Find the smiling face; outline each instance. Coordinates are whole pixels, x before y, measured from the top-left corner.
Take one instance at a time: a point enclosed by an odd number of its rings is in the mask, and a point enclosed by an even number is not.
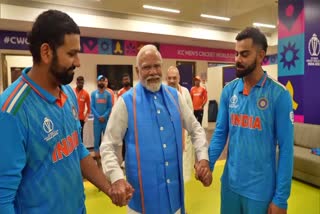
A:
[[[67,34],[64,38],[64,43],[56,49],[52,51],[52,58],[51,62],[49,66],[49,71],[58,83],[65,85],[70,83],[73,79],[74,74],[74,70],[76,67],[80,67],[80,61],[78,55],[80,51],[80,35],[76,34]]]
[[[167,74],[166,81],[167,79],[167,84],[172,87],[177,88],[178,88],[179,83],[180,81],[180,77],[179,72],[177,68],[172,66],[172,67],[169,68]]]
[[[136,68],[139,79],[141,83],[144,87],[150,91],[155,92],[159,90],[162,82],[162,71],[161,67],[162,63],[162,59],[160,53],[155,49],[150,49],[144,49],[142,53],[138,54],[138,64]]]

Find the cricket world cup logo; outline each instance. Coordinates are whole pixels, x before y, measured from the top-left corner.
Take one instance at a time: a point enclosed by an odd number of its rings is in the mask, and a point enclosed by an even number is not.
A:
[[[319,56],[320,52],[320,41],[315,33],[314,33],[312,37],[310,39],[308,45],[308,49],[309,53],[311,56],[315,56],[315,57]]]
[[[44,120],[43,124],[43,128],[46,133],[51,133],[49,132],[53,131],[54,127],[53,123],[49,118],[45,117]]]

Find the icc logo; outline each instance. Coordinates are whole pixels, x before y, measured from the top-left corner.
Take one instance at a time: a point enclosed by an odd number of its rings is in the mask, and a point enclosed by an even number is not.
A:
[[[238,104],[238,99],[236,95],[234,95],[230,98],[229,103],[229,107],[232,108],[237,108],[238,106],[237,102]]]
[[[43,124],[43,128],[46,133],[51,133],[49,132],[53,131],[54,127],[53,123],[49,118],[45,117],[44,120]]]
[[[320,52],[320,41],[315,33],[314,33],[310,39],[308,45],[308,50],[310,55],[313,56],[319,56]]]

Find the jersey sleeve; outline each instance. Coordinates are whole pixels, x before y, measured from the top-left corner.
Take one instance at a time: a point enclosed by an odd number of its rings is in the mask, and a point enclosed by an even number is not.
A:
[[[1,148],[0,151],[0,213],[13,214],[15,213],[14,208],[14,202],[17,191],[22,178],[22,171],[25,166],[26,162],[26,155],[24,142],[24,138],[21,131],[21,128],[18,124],[17,119],[13,116],[7,113],[1,112],[0,115],[0,134],[1,138],[0,143]]]
[[[289,197],[291,188],[291,184],[293,169],[293,152],[294,140],[293,129],[294,131],[293,123],[293,119],[292,100],[290,95],[288,91],[284,91],[278,98],[276,101],[275,114],[276,135],[277,137],[279,149],[279,156],[277,173],[276,182],[276,188],[274,196],[272,201],[279,207],[286,209],[287,207],[287,201]]]
[[[79,151],[79,156],[80,160],[81,160],[89,155],[90,153],[83,143],[79,143],[79,149],[78,147]]]
[[[103,116],[107,122],[108,120],[111,112],[112,106],[113,108],[112,98],[112,94],[110,92],[106,91],[107,95],[108,93],[107,100],[107,104],[106,102],[107,107],[105,113],[104,112]]]
[[[96,108],[95,103],[96,105],[95,91],[91,93],[91,110],[95,117],[95,118],[99,118],[100,116],[97,111]]]
[[[214,168],[215,163],[224,149],[227,139],[229,128],[229,116],[228,107],[229,109],[228,103],[227,88],[224,88],[221,95],[220,102],[219,110],[217,118],[216,127],[211,139],[209,149],[209,157],[210,169],[213,170]]]

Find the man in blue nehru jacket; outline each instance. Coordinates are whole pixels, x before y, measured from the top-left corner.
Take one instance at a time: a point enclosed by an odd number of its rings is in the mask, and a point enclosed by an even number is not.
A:
[[[208,161],[208,147],[205,132],[178,91],[174,88],[162,84],[162,56],[154,45],[147,45],[140,49],[136,59],[136,70],[140,81],[137,85],[121,96],[113,108],[104,138],[100,148],[103,170],[112,182],[112,188],[118,191],[118,197],[125,201],[126,191],[132,186],[135,191],[132,199],[129,203],[128,213],[133,214],[141,213],[146,214],[170,214],[185,213],[184,202],[184,192],[182,152],[183,145],[182,138],[182,127],[190,133],[197,157],[196,174],[200,181],[206,186],[211,184],[212,178]],[[119,164],[123,139],[125,139],[126,154],[125,165],[127,180],[124,180],[124,176]]]

